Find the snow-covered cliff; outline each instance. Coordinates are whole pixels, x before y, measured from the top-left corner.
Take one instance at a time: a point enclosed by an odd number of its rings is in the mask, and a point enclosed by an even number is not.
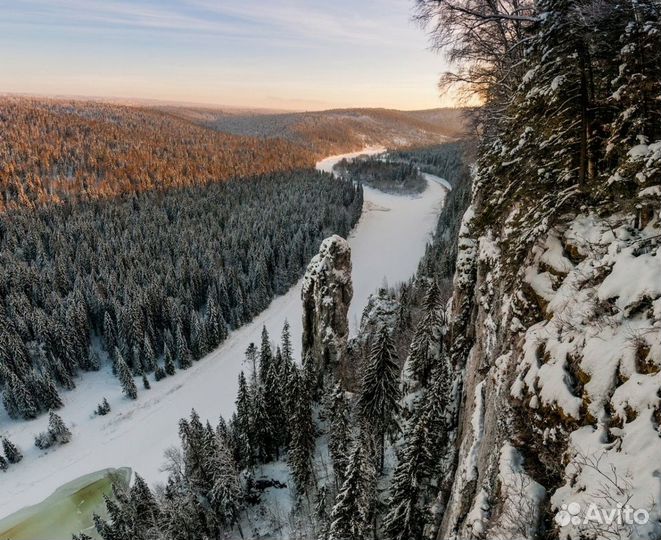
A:
[[[465,216],[459,243],[460,251],[450,308],[451,324],[447,338],[462,391],[456,423],[456,457],[451,486],[441,490],[437,502],[443,518],[436,538],[547,538],[657,538],[661,532],[660,436],[661,408],[661,264],[658,188],[645,188],[638,193],[639,204],[630,212],[569,211],[535,241],[520,265],[512,266],[503,253],[513,233],[506,224],[499,231],[475,224],[480,203],[478,194]]]

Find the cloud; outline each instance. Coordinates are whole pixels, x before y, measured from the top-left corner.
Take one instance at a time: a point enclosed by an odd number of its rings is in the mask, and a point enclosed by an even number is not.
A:
[[[9,3],[3,7],[3,23],[45,27],[65,27],[71,31],[153,31],[196,35],[203,34],[230,39],[248,39],[256,42],[266,42],[313,47],[322,43],[386,46],[393,44],[405,47],[414,32],[408,28],[405,21],[408,3],[404,0],[365,0],[353,3],[349,0],[322,3],[314,0],[195,0],[165,1],[141,0],[137,1],[119,0],[23,0]]]

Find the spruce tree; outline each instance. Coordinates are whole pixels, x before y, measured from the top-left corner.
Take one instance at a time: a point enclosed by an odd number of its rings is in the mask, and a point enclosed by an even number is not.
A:
[[[149,372],[153,371],[156,367],[156,357],[150,340],[147,334],[145,333],[143,338],[142,355],[142,367],[145,372]]]
[[[260,385],[251,385],[250,390],[252,416],[251,420],[252,428],[252,432],[260,462],[265,463],[269,462],[274,456],[276,452],[276,428],[271,417],[271,411],[268,407],[267,400],[267,393],[264,387]]]
[[[257,371],[258,351],[254,343],[251,342],[247,348],[245,352],[245,359],[246,363],[250,366],[251,372],[251,384],[256,384],[257,380]]]
[[[0,455],[0,471],[5,471],[7,470],[9,465],[7,460],[6,460],[4,456]]]
[[[438,361],[441,352],[442,338],[442,328],[444,324],[444,315],[439,290],[434,280],[426,293],[423,303],[423,315],[418,323],[411,343],[407,365],[410,374],[421,384],[426,384],[434,366]]]
[[[49,414],[48,432],[55,443],[61,444],[65,444],[70,441],[72,436],[71,432],[64,423],[61,417],[52,411]]]
[[[10,464],[14,464],[18,463],[23,459],[23,455],[19,448],[6,437],[2,438],[2,445],[6,459]]]
[[[163,367],[159,365],[158,365],[154,371],[154,377],[157,382],[163,379],[167,376],[165,371]]]
[[[394,433],[398,428],[396,421],[396,415],[398,411],[398,402],[400,395],[399,388],[397,356],[392,338],[384,325],[378,332],[374,339],[369,358],[362,379],[358,406],[361,414],[367,425],[371,426],[379,441],[380,449],[379,469],[382,470],[383,465],[386,435]]]
[[[273,353],[271,348],[269,335],[265,326],[263,326],[261,337],[261,343],[259,355],[259,380],[262,385],[267,385],[270,381],[271,366],[273,358]]]
[[[181,324],[177,325],[175,337],[176,347],[176,352],[177,360],[181,369],[185,369],[189,368],[192,364],[192,357],[191,352],[188,346]]]
[[[328,538],[330,540],[353,540],[370,538],[373,533],[371,523],[375,476],[370,460],[366,457],[364,446],[358,442],[354,446],[348,463],[345,480],[336,498],[330,519],[331,523]]]
[[[432,459],[428,442],[428,415],[422,414],[406,437],[406,443],[393,477],[390,498],[388,505],[389,509],[384,521],[385,537],[389,540],[415,540],[421,538],[424,521],[424,509],[421,496],[421,478],[424,474],[424,468]]]
[[[438,490],[437,485],[443,474],[441,467],[448,442],[448,408],[450,401],[451,380],[447,359],[443,358],[433,376],[432,383],[417,403],[415,414],[406,433],[398,464],[393,476],[387,515],[384,520],[385,537],[389,540],[421,539],[426,521],[427,510]]]
[[[240,456],[242,466],[251,468],[254,464],[255,452],[256,451],[255,436],[253,429],[253,409],[252,401],[244,373],[240,372],[238,380],[238,389],[236,401],[236,420],[234,424],[237,440],[237,449]]]
[[[167,344],[165,344],[164,349],[164,370],[167,375],[171,376],[175,374],[176,368],[173,357],[169,348]]]
[[[288,460],[293,478],[299,495],[307,494],[311,483],[314,478],[314,469],[313,464],[316,434],[314,422],[312,416],[312,399],[306,383],[302,373],[297,373],[296,378],[293,414],[291,420],[291,437]]]
[[[343,484],[350,451],[350,435],[351,423],[349,405],[341,386],[338,382],[333,391],[329,394],[326,406],[327,415],[329,422],[328,445],[335,475],[336,484],[338,488]]]
[[[132,517],[133,515],[134,538],[148,538],[151,531],[156,528],[159,522],[160,514],[160,510],[156,500],[150,489],[142,477],[136,473],[133,484],[130,489],[129,495]]]
[[[12,412],[15,410],[18,415],[25,419],[32,419],[37,417],[39,410],[36,402],[25,384],[14,374],[10,372],[10,377],[4,393],[8,395],[7,400],[13,404],[9,406],[8,411]]]
[[[115,367],[117,372],[117,376],[121,384],[124,393],[128,398],[133,400],[137,399],[137,389],[131,372],[118,349],[115,349]]]

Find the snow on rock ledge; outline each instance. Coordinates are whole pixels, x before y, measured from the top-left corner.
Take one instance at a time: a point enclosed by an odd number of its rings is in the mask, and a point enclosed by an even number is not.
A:
[[[342,378],[342,362],[346,356],[346,352],[349,330],[347,313],[353,294],[351,278],[351,250],[347,241],[336,234],[322,241],[319,252],[311,261],[304,277],[302,289],[303,313],[303,337],[302,347],[304,358],[309,357],[315,364],[316,371],[321,377],[329,371]]]

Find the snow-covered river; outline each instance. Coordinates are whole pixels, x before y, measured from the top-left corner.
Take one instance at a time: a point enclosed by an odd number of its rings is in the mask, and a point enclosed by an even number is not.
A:
[[[238,374],[243,368],[244,351],[251,342],[259,343],[262,327],[266,326],[274,341],[278,339],[285,320],[289,321],[296,353],[300,350],[300,338],[302,331],[301,280],[284,295],[274,300],[269,307],[249,324],[233,332],[220,347],[185,371],[154,384],[150,391],[140,390],[136,402],[123,399],[119,386],[108,370],[84,375],[74,391],[62,393],[66,406],[59,412],[74,434],[69,445],[44,454],[33,446],[34,435],[46,428],[47,416],[28,422],[13,422],[0,413],[0,434],[6,434],[23,448],[25,457],[21,463],[13,466],[2,476],[0,492],[0,519],[46,498],[60,486],[78,477],[108,468],[130,467],[152,484],[165,479],[165,474],[160,471],[165,448],[178,444],[177,421],[194,407],[202,418],[216,422],[219,415],[230,416],[234,407]],[[348,239],[352,249],[354,295],[349,312],[351,331],[355,333],[360,316],[370,294],[385,281],[391,285],[409,279],[415,271],[433,231],[446,193],[443,181],[428,174],[428,187],[422,194],[414,197],[391,195],[366,187],[363,214]],[[318,169],[328,171],[343,157],[353,157],[361,153],[376,153],[384,149],[372,148],[357,153],[328,157],[317,164]],[[93,417],[91,413],[105,395],[113,410],[107,417]]]

